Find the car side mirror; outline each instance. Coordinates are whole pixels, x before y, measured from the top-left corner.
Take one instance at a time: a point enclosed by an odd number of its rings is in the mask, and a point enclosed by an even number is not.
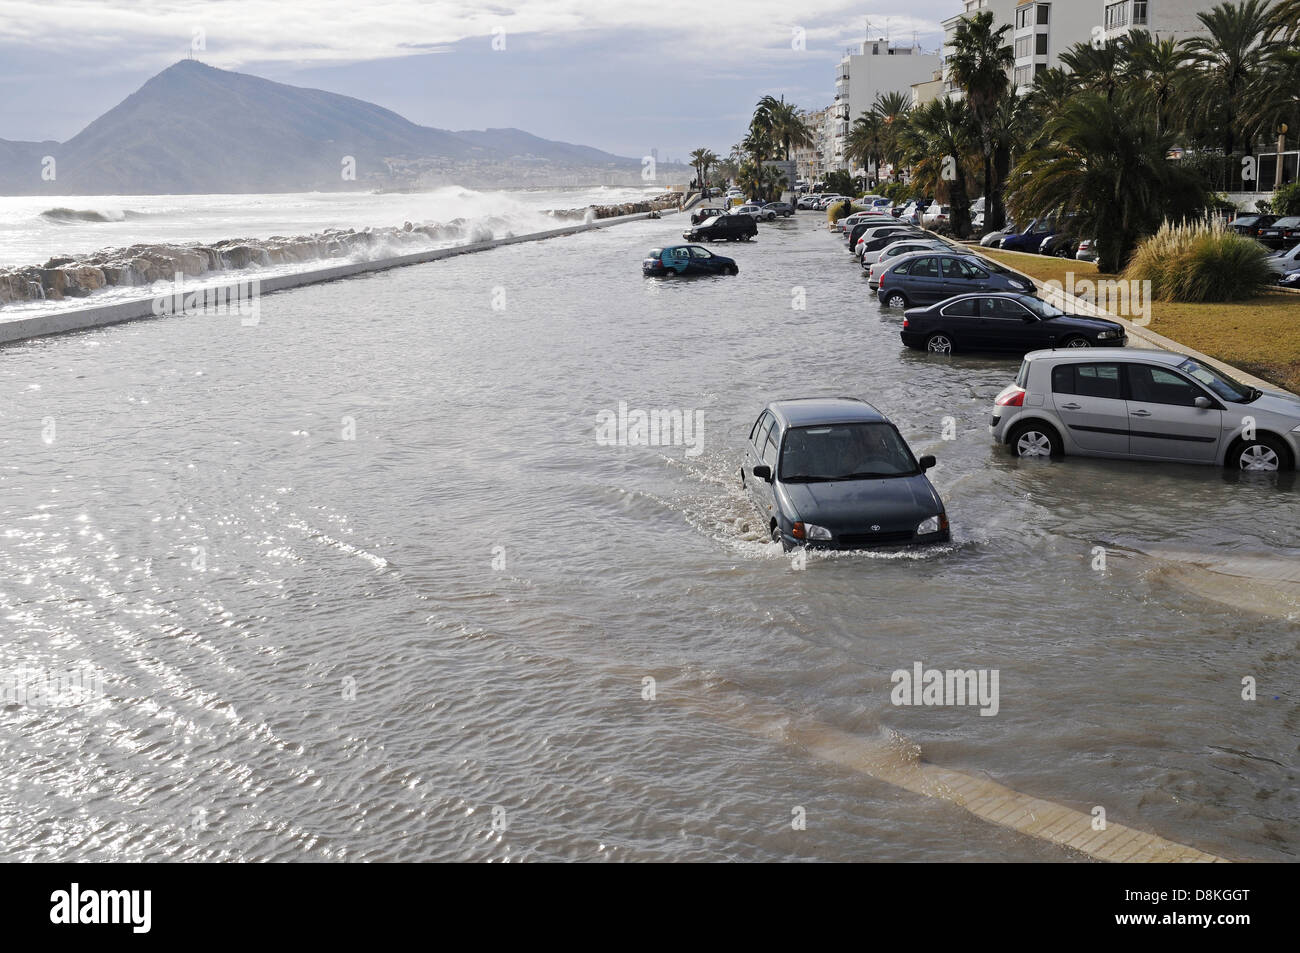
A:
[[[1211,408],[1212,404],[1208,397],[1199,396],[1194,399],[1194,406],[1203,410]]]
[[[937,465],[936,457],[932,455],[924,455],[919,459],[918,464],[922,472],[927,471]]]
[[[772,472],[771,467],[764,465],[758,465],[753,468],[753,473],[756,478],[762,479],[768,482],[772,482]]]

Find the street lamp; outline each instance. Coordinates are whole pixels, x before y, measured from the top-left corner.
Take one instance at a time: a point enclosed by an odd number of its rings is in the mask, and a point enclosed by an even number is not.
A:
[[[1283,154],[1285,150],[1286,136],[1288,132],[1288,126],[1285,122],[1281,122],[1278,127],[1277,158],[1276,162],[1275,185],[1275,190],[1280,189],[1283,184],[1284,158]]]

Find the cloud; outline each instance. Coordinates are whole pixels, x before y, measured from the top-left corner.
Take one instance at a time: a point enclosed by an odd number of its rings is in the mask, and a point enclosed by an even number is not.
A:
[[[0,41],[59,52],[133,48],[129,58],[141,65],[171,62],[184,56],[195,43],[203,60],[228,69],[251,63],[342,64],[415,55],[478,39],[488,48],[494,38],[509,51],[512,36],[561,37],[568,35],[653,30],[658,54],[675,61],[691,61],[714,68],[755,66],[792,55],[792,28],[804,29],[808,54],[838,57],[847,41],[864,36],[866,15],[872,17],[872,33],[885,31],[885,3],[862,4],[861,0],[811,0],[795,7],[786,0],[714,0],[704,7],[682,2],[611,2],[607,0],[520,0],[511,4],[468,4],[455,0],[214,0],[140,0],[130,5],[106,5],[96,0],[6,0],[6,16],[0,20]],[[888,28],[895,39],[910,40],[914,28],[938,45],[938,20],[949,13],[950,0],[916,0],[913,15],[889,17]]]

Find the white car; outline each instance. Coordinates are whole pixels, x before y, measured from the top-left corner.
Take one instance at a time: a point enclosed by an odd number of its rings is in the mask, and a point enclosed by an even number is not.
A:
[[[753,204],[744,204],[732,210],[732,214],[748,214],[757,221],[774,221],[777,216],[776,212],[759,205]]]
[[[890,222],[885,222],[866,227],[859,236],[852,253],[859,258],[863,255],[863,246],[870,241],[892,232],[898,232],[900,240],[908,234],[917,231],[906,223]]]
[[[921,219],[922,225],[927,228],[931,228],[949,223],[951,214],[951,207],[935,202],[922,214]]]
[[[1267,266],[1277,275],[1285,275],[1300,268],[1300,244],[1297,244],[1294,248],[1277,252],[1266,259]]]
[[[934,239],[907,239],[891,244],[879,252],[864,256],[862,266],[868,273],[868,285],[871,290],[877,290],[881,274],[886,270],[897,256],[920,251],[940,251],[952,248],[948,244]],[[874,257],[874,261],[868,260]]]

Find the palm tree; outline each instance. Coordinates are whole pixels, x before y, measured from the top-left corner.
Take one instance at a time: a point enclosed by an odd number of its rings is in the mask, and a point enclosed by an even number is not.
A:
[[[1196,15],[1209,35],[1193,37],[1185,42],[1185,48],[1194,67],[1194,116],[1221,141],[1224,156],[1233,156],[1239,142],[1249,142],[1249,133],[1241,128],[1241,115],[1249,109],[1244,97],[1266,61],[1279,46],[1271,37],[1276,25],[1266,0],[1243,0],[1237,4],[1224,3]]]
[[[1187,55],[1180,42],[1168,38],[1160,39],[1144,30],[1132,30],[1124,40],[1128,61],[1124,68],[1125,75],[1136,82],[1149,98],[1154,109],[1158,127],[1162,129],[1171,128],[1173,112],[1179,103],[1185,80]]]
[[[789,161],[792,148],[811,146],[814,141],[812,133],[804,122],[795,104],[786,104],[783,97],[770,110],[772,117],[772,132],[774,141],[782,146],[784,159]]]
[[[708,148],[700,148],[693,151],[690,155],[690,163],[696,170],[701,191],[706,187],[706,178],[709,169],[717,165],[720,158]]]
[[[903,158],[903,140],[911,107],[911,94],[898,91],[893,91],[878,96],[871,110],[880,117],[882,122],[881,153],[880,158],[897,168]]]
[[[864,111],[852,124],[846,139],[845,154],[848,159],[869,170],[873,167],[879,170],[883,144],[884,119],[874,111]]]
[[[945,97],[934,100],[911,112],[907,135],[907,149],[914,159],[913,176],[918,184],[937,195],[946,190],[952,210],[951,220],[954,233],[964,239],[970,232],[969,200],[965,180],[968,157],[976,143],[977,135],[967,102]],[[955,165],[956,175],[949,178],[945,173]]]
[[[1282,0],[1273,10],[1273,22],[1276,38],[1281,38],[1293,42],[1300,41],[1300,0]]]
[[[1288,45],[1275,50],[1265,66],[1247,88],[1246,99],[1248,104],[1242,116],[1243,124],[1267,141],[1278,135],[1284,124],[1293,133],[1300,133],[1300,46]],[[1260,182],[1259,188],[1271,187],[1273,183]]]
[[[1204,209],[1207,196],[1200,178],[1183,164],[1166,159],[1175,137],[1169,130],[1161,130],[1140,96],[1120,94],[1110,101],[1100,90],[1079,94],[1048,122],[1043,140],[1025,152],[1011,173],[1016,186],[1010,195],[1010,203],[1019,221],[1044,214],[1073,215],[1072,230],[1098,239],[1099,267],[1103,273],[1118,273],[1142,237],[1154,232],[1166,217],[1183,218]]]
[[[983,160],[983,185],[986,207],[986,222],[995,230],[1003,225],[1002,187],[995,174],[994,115],[999,103],[1010,86],[1008,71],[1014,66],[1015,58],[1012,48],[1005,40],[1012,26],[1006,23],[994,30],[994,15],[990,10],[962,20],[957,27],[953,41],[954,51],[947,61],[953,82],[964,90],[971,114],[978,130]]]
[[[1074,75],[1076,81],[1082,88],[1103,93],[1108,100],[1112,100],[1122,83],[1127,61],[1127,44],[1122,41],[1096,47],[1089,43],[1077,43],[1060,54],[1061,63]]]

